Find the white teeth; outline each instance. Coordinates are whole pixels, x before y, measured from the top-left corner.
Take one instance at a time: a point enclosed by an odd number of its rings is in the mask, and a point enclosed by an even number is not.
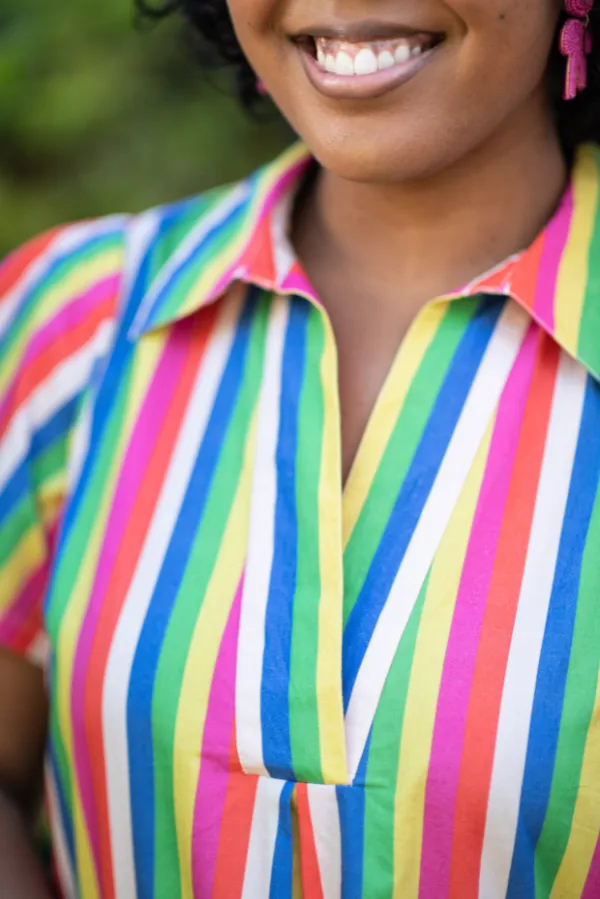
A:
[[[390,51],[384,51],[379,54],[378,59],[378,69],[381,70],[387,69],[392,67],[395,65],[395,61],[394,57]]]
[[[354,63],[351,56],[343,51],[339,51],[335,59],[335,72],[339,75],[353,75],[355,71]]]
[[[402,39],[391,41],[378,41],[369,46],[331,39],[315,38],[316,59],[320,67],[329,73],[344,77],[369,75],[392,68],[396,65],[405,64],[414,58],[419,57],[428,50],[430,45],[423,42],[416,43],[412,40]]]
[[[357,75],[365,75],[375,73],[378,69],[378,64],[376,55],[370,48],[363,48],[357,54],[354,61],[354,70]]]
[[[400,44],[395,51],[395,62],[399,64],[407,62],[411,57],[411,52],[410,48],[408,44]]]

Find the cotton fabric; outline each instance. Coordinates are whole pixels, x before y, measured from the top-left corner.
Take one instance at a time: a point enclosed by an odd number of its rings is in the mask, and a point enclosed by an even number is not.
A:
[[[117,217],[57,228],[13,254],[0,269],[0,643],[46,663],[51,703],[47,790],[58,876],[65,896],[142,899],[442,899],[600,896],[600,148],[584,146],[557,214],[530,248],[453,294],[433,301],[418,315],[400,346],[343,490],[336,348],[332,327],[286,238],[292,199],[311,160],[299,146],[240,184],[135,217]]]

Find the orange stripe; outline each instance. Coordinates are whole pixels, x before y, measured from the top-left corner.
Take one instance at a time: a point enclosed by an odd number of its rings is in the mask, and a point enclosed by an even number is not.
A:
[[[300,837],[300,852],[303,899],[323,899],[323,893],[318,859],[309,804],[307,783],[299,783],[296,787]]]
[[[102,695],[106,665],[117,622],[134,573],[129,561],[138,559],[164,482],[164,474],[170,460],[186,409],[195,378],[210,336],[216,315],[216,307],[212,307],[196,321],[195,333],[191,337],[188,354],[151,457],[151,461],[140,484],[137,499],[131,510],[102,600],[102,611],[97,623],[86,674],[85,708],[86,712],[85,728],[87,748],[94,777],[94,788],[99,826],[102,897],[106,899],[114,898],[114,885],[112,871],[108,805],[102,735]]]
[[[464,746],[456,799],[449,899],[474,899],[478,896],[480,864],[503,684],[528,548],[528,536],[531,529],[560,353],[558,346],[545,334],[540,331],[540,344],[525,409],[494,565],[477,654],[466,724]]]
[[[238,899],[242,895],[257,787],[259,778],[253,775],[247,775],[242,771],[237,752],[235,726],[232,735],[230,755],[230,776],[223,810],[212,897],[210,899]]]
[[[540,267],[545,244],[545,232],[543,232],[516,265],[511,285],[511,293],[518,297],[523,306],[532,314],[535,304]]]

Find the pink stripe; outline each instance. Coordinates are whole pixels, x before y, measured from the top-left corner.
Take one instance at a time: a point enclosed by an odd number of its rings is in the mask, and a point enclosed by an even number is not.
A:
[[[15,600],[0,618],[0,645],[13,648],[17,647],[19,635],[34,615],[39,613],[41,622],[41,608],[50,568],[49,562],[47,559],[33,574],[26,583],[23,589]]]
[[[254,244],[256,234],[264,224],[265,219],[270,213],[279,200],[289,192],[291,186],[311,162],[306,158],[302,158],[298,163],[278,177],[264,196],[259,196],[247,211],[246,220],[252,222],[252,233],[241,254],[237,256],[232,264],[211,289],[207,301],[211,301],[221,295],[231,283],[237,270],[243,262],[244,258]]]
[[[596,846],[587,880],[582,895],[582,899],[597,899],[600,895],[600,838],[599,836]]]
[[[18,366],[13,383],[6,393],[4,400],[0,405],[0,432],[4,431],[9,408],[14,402],[14,392],[16,385],[27,377],[27,369],[41,353],[62,337],[68,336],[69,330],[80,324],[94,309],[117,291],[120,281],[120,275],[111,275],[63,307],[54,317],[38,330],[30,342]],[[57,352],[56,366],[65,361]]]
[[[31,359],[38,355],[48,346],[62,336],[68,333],[69,329],[77,326],[99,305],[104,302],[107,298],[114,297],[119,288],[121,279],[120,272],[109,276],[93,285],[90,289],[75,297],[67,304],[61,307],[55,316],[36,332],[28,347],[23,359],[23,365],[27,364]]]
[[[439,899],[448,893],[451,861],[455,804],[471,685],[479,640],[493,567],[523,416],[536,357],[539,330],[532,325],[502,395],[468,547],[450,633],[439,695],[426,790],[420,889],[420,899]]]
[[[227,763],[229,758],[232,733],[234,725],[236,662],[243,582],[242,575],[234,600],[222,641],[214,673],[204,733],[200,774],[195,804],[192,846],[192,866],[195,899],[211,899],[213,890],[222,819],[230,773]]]
[[[555,329],[555,310],[556,288],[559,270],[571,229],[574,207],[574,191],[571,184],[563,196],[559,209],[549,224],[545,232],[543,249],[539,266],[539,272],[534,305],[534,312],[536,319],[541,323],[553,334]]]
[[[86,721],[93,721],[93,732],[101,739],[102,731],[101,708],[86,708],[85,698],[87,675],[94,649],[94,641],[101,615],[111,610],[111,602],[105,602],[105,594],[123,534],[152,454],[154,444],[167,412],[188,352],[188,342],[180,339],[183,328],[172,332],[163,352],[136,423],[123,465],[120,472],[110,514],[104,532],[104,539],[96,568],[95,580],[78,641],[72,676],[71,710],[73,723],[74,755],[84,812],[97,871],[100,877],[98,820],[94,795],[94,784],[97,780],[99,772],[94,777],[86,742]]]

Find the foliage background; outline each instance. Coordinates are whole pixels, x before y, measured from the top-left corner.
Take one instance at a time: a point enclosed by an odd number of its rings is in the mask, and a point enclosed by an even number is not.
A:
[[[115,212],[135,211],[202,191],[208,187],[239,178],[281,149],[291,137],[274,114],[254,121],[242,111],[228,89],[229,81],[225,73],[206,76],[193,60],[177,22],[166,22],[152,29],[135,27],[132,0],[0,0],[0,255],[27,238],[56,223]]]

